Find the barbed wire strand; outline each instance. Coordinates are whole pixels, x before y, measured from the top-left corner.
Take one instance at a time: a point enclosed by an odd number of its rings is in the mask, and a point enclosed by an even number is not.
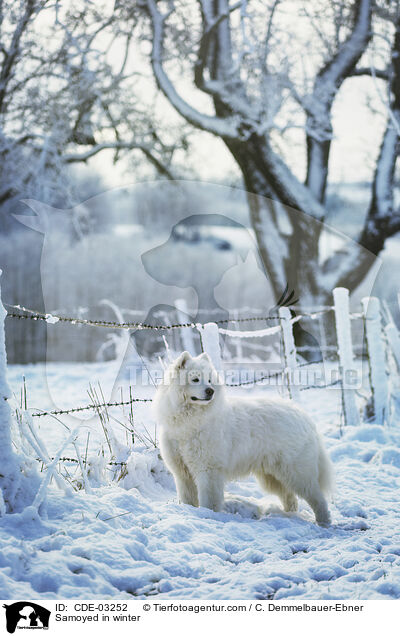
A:
[[[18,319],[28,319],[36,321],[44,321],[50,324],[55,324],[59,322],[80,325],[115,329],[160,330],[171,330],[185,328],[191,328],[196,329],[200,323],[203,326],[208,323],[202,323],[194,322],[152,325],[142,322],[123,322],[100,320],[85,319],[77,317],[62,316],[50,313],[39,312],[19,305],[4,304],[6,306],[24,313],[7,312],[7,317]],[[246,322],[252,322],[279,321],[279,316],[260,316],[220,319],[212,321],[217,325],[228,324],[238,324]],[[319,316],[334,310],[332,307],[314,312],[304,313],[299,316],[294,316],[291,320],[292,324],[303,318],[309,318],[314,319]],[[360,317],[355,314],[354,317]]]
[[[5,304],[6,306],[24,313],[7,312],[7,317],[18,319],[42,320],[50,324],[55,324],[59,322],[89,326],[118,329],[159,330],[168,330],[184,328],[198,328],[199,323],[182,323],[154,325],[141,322],[129,322],[121,323],[114,321],[104,321],[62,316],[35,311],[18,305]],[[32,417],[44,417],[50,415],[62,415],[81,412],[98,408],[110,408],[118,406],[130,406],[134,403],[141,403],[152,402],[152,398],[129,398],[131,400],[87,405],[79,407],[32,413]],[[232,318],[215,320],[215,324],[239,324],[245,322],[256,322],[275,321],[279,320],[279,316],[258,316],[254,317]],[[283,374],[284,368],[274,373],[269,373],[258,378],[234,383],[227,384],[228,387],[237,387],[259,383]],[[301,314],[292,318],[290,322],[295,323],[304,318],[314,319],[335,309],[328,306],[318,311]],[[339,380],[326,385],[310,385],[299,390],[327,388],[341,382]],[[350,314],[350,318],[362,318],[363,314]],[[312,364],[307,362],[297,366],[302,367]],[[202,327],[207,323],[201,323]]]
[[[40,417],[56,415],[62,415],[103,408],[111,408],[121,406],[130,406],[135,403],[148,403],[154,400],[151,398],[133,398],[133,397],[128,400],[117,402],[108,402],[97,404],[92,404],[79,407],[74,407],[69,409],[50,411],[42,411],[35,413],[31,413],[31,417]],[[261,382],[277,377],[282,376],[286,369],[282,368],[277,371],[263,375],[258,378],[253,378],[248,380],[244,380],[236,383],[231,383],[225,384],[226,387],[233,388],[242,386],[255,385]],[[310,385],[300,388],[300,391],[311,389],[321,389],[330,387],[340,383],[342,379],[340,379],[324,385]],[[303,368],[318,363],[308,362],[300,363],[297,368]]]
[[[70,463],[79,464],[79,460],[75,458],[65,457],[61,457],[58,462],[66,462]],[[106,465],[118,466],[126,466],[128,462],[122,462],[110,461],[106,463],[108,464]],[[83,464],[90,464],[91,462],[92,461],[82,458],[81,457]],[[45,463],[43,459],[39,458],[36,458],[36,460]],[[55,459],[51,457],[50,456],[49,461],[53,461]]]
[[[112,402],[96,404],[92,404],[79,407],[74,407],[69,409],[49,411],[42,411],[34,413],[30,413],[32,417],[41,417],[55,415],[63,415],[73,413],[80,412],[93,409],[94,410],[100,408],[110,408],[120,406],[129,406],[136,402],[143,403],[151,402],[154,401],[150,398],[131,398],[130,400],[117,402]]]

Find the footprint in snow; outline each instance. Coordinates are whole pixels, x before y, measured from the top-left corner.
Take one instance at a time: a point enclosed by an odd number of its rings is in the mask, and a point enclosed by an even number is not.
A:
[[[233,497],[228,495],[225,499],[224,506],[224,512],[232,514],[237,514],[244,518],[255,519],[259,519],[261,516],[261,510],[258,504],[250,500],[250,499],[238,496]]]

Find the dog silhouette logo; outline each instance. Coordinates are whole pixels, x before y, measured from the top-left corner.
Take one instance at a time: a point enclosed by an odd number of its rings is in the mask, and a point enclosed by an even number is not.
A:
[[[6,626],[8,633],[13,634],[16,629],[48,629],[49,621],[51,612],[47,609],[39,605],[29,601],[20,601],[9,605],[5,604],[3,606],[6,612]]]

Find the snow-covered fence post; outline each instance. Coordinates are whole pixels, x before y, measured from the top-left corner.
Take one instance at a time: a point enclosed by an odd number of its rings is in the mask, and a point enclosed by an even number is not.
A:
[[[374,297],[367,297],[362,299],[362,304],[365,320],[365,329],[367,344],[368,359],[371,394],[372,409],[376,423],[383,424],[387,413],[388,401],[388,384],[386,370],[386,348],[383,334],[379,300]]]
[[[240,337],[235,339],[236,341],[236,355],[238,360],[242,360],[243,358],[243,351],[242,340]],[[236,320],[239,318],[239,310],[235,310],[231,313],[233,313],[233,319]],[[239,330],[239,323],[233,323],[234,325],[236,324],[236,329]]]
[[[335,288],[333,291],[335,319],[340,369],[341,369],[342,389],[341,387],[345,421],[349,425],[355,425],[359,424],[359,415],[356,403],[354,390],[345,388],[347,375],[354,371],[354,361],[352,345],[351,326],[349,310],[349,293],[348,289],[342,288]]]
[[[183,328],[180,330],[183,349],[187,351],[192,355],[196,355],[196,349],[193,336],[193,330],[189,328]],[[178,299],[174,302],[177,310],[178,322],[183,323],[187,323],[189,314],[186,299]]]
[[[300,398],[300,392],[299,387],[296,383],[297,355],[291,320],[291,311],[286,307],[279,307],[279,316],[283,342],[283,348],[285,363],[285,372],[289,394],[292,399],[299,400]]]
[[[203,325],[198,325],[202,343],[203,351],[209,355],[217,372],[222,372],[222,361],[219,337],[219,331],[217,323],[207,323]]]
[[[11,410],[7,400],[12,396],[7,381],[7,361],[5,343],[5,335],[4,324],[6,313],[1,301],[1,278],[2,272],[0,269],[0,516],[4,516],[4,513],[13,511],[16,495],[19,487],[20,477],[20,468],[16,457],[13,451],[11,437]]]
[[[395,324],[394,323],[392,315],[387,305],[384,305],[387,322],[384,328],[384,331],[389,345],[396,362],[397,368],[400,372],[400,334]]]

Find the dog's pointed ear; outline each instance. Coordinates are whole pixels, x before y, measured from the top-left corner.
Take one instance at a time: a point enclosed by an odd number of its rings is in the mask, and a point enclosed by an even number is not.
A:
[[[204,352],[197,357],[200,359],[206,360],[210,363],[212,363],[212,361],[208,353]]]
[[[183,369],[188,361],[188,360],[192,359],[192,357],[189,352],[185,351],[180,354],[180,356],[175,360],[174,364],[175,368],[179,369]]]

